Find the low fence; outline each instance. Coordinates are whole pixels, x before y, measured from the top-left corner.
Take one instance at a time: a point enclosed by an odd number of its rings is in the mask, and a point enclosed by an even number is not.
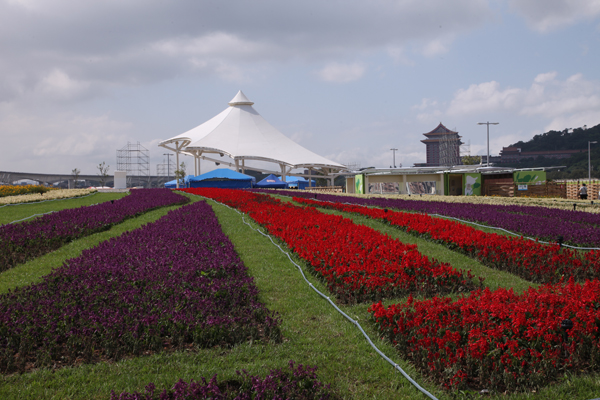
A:
[[[569,185],[563,182],[550,182],[539,185],[520,185],[513,183],[500,183],[486,182],[483,187],[482,194],[486,196],[515,197],[544,197],[569,198],[567,188]]]
[[[587,188],[588,200],[598,200],[600,197],[600,181],[592,181],[591,184],[587,181],[555,181],[546,183],[539,185],[520,185],[513,183],[505,183],[485,182],[482,188],[482,195],[489,196],[512,197],[549,197],[571,199],[579,199],[579,190],[585,182]]]
[[[327,186],[323,187],[306,187],[305,189],[306,191],[315,192],[320,192],[339,193],[343,193],[344,191],[342,186]]]
[[[587,188],[588,200],[599,200],[600,181],[591,181],[591,185],[589,181],[570,181],[566,183],[566,198],[573,199],[579,199],[579,190],[585,182]]]

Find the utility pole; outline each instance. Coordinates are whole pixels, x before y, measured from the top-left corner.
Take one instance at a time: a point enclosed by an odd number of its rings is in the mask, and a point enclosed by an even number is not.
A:
[[[591,158],[590,151],[592,142],[594,144],[599,143],[596,141],[588,141],[588,177],[590,189],[589,187],[588,190],[591,190]]]
[[[395,148],[391,148],[393,149],[389,149],[393,151],[393,168],[396,168],[395,157],[395,151],[399,150]]]
[[[490,156],[489,151],[489,125],[497,125],[500,123],[490,123],[489,121],[485,123],[478,123],[478,125],[487,125],[487,158],[486,167],[489,167],[489,160]]]

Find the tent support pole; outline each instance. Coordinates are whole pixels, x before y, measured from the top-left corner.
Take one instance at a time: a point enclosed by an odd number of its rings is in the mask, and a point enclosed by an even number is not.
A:
[[[286,173],[284,164],[280,164],[282,179],[283,182],[286,182]]]
[[[176,142],[176,170],[179,170],[179,150],[180,150],[179,146],[179,142]],[[179,180],[176,176],[176,188],[179,188]]]
[[[197,176],[198,174],[198,160],[197,151],[194,151],[194,176]]]

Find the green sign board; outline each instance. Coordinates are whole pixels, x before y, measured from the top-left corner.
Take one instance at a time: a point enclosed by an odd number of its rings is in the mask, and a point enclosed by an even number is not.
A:
[[[481,174],[477,173],[465,173],[464,176],[464,196],[481,196],[481,186],[482,181]]]
[[[520,185],[540,185],[546,182],[547,178],[546,177],[546,171],[517,171],[513,173],[513,177],[515,184]]]
[[[365,193],[364,186],[364,174],[357,174],[359,175],[355,175],[355,193],[359,194],[363,194]]]

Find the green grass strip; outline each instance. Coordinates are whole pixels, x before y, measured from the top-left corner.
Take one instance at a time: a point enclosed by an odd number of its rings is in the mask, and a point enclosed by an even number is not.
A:
[[[65,209],[82,207],[118,199],[124,197],[128,193],[96,193],[89,196],[48,201],[36,203],[27,203],[16,205],[10,205],[0,208],[0,225],[6,224],[32,216],[36,214],[43,214],[52,211],[59,211]]]

